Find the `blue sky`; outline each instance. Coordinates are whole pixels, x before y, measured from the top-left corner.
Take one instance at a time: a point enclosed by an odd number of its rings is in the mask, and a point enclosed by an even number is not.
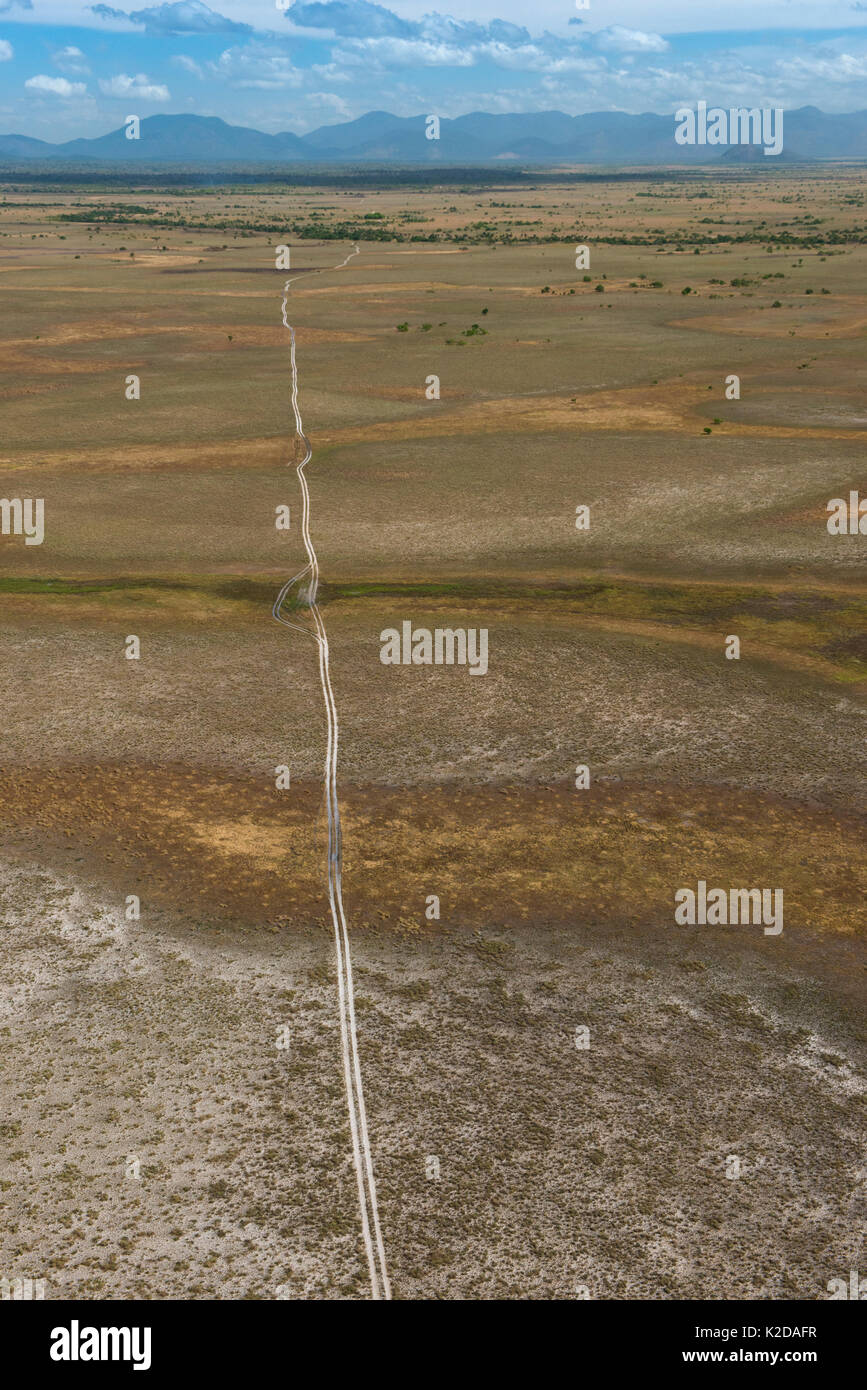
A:
[[[511,0],[465,0],[444,14],[414,0],[378,4],[356,0],[224,0],[213,8],[199,0],[152,4],[85,4],[75,0],[0,0],[0,133],[17,132],[55,141],[114,130],[130,114],[194,112],[269,131],[305,131],[381,108],[403,115],[560,109],[571,114],[595,110],[668,112],[703,98],[713,105],[816,105],[829,112],[867,109],[867,0],[731,0],[707,6],[699,0],[596,0],[539,0],[530,6]]]

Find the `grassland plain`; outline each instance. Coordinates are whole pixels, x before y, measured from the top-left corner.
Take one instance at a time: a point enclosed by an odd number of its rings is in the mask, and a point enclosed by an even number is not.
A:
[[[322,862],[324,745],[313,644],[277,629],[269,610],[280,584],[303,563],[275,244],[292,244],[294,274],[334,265],[356,239],[362,252],[340,275],[303,277],[292,288],[305,423],[315,452],[309,479],[341,728],[347,895],[358,979],[360,1038],[387,1250],[397,1297],[652,1297],[825,1297],[827,1282],[863,1262],[863,953],[864,537],[828,535],[827,500],[866,488],[863,361],[867,291],[864,173],[794,169],[773,178],[755,174],[468,189],[38,190],[7,184],[0,212],[2,495],[45,498],[45,544],[0,536],[4,733],[0,802],[3,845],[2,1268],[49,1281],[49,1297],[366,1297],[343,1104]],[[675,927],[673,893],[699,881],[785,889],[786,928],[779,938],[752,927]],[[382,667],[378,633],[408,618],[420,626],[487,626],[490,672]],[[291,765],[291,790],[274,789],[274,767]],[[141,637],[141,661],[123,659],[127,634]],[[725,660],[726,635],[741,636],[741,661]],[[142,897],[141,921],[124,919],[127,895]],[[588,244],[592,270],[575,271],[575,246]],[[291,531],[274,528],[278,505],[292,506]],[[590,790],[574,788],[576,764],[591,766]],[[442,899],[439,923],[423,914],[430,893]],[[590,530],[575,530],[576,506],[590,506]],[[141,400],[124,398],[128,375],[140,377]]]

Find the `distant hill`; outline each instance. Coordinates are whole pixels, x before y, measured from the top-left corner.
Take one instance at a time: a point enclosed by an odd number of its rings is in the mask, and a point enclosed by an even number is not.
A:
[[[761,146],[747,145],[735,145],[725,149],[721,157],[726,163],[745,164],[764,163],[768,158]],[[802,161],[803,157],[799,153],[784,148],[780,154],[772,157],[772,162],[782,161],[788,163]]]
[[[56,157],[56,152],[59,147],[37,139],[17,134],[0,136],[0,157],[13,160],[19,159],[24,160]]]
[[[519,114],[474,113],[440,122],[439,140],[426,139],[426,116],[402,117],[374,111],[354,120],[320,128],[301,136],[288,131],[276,135],[228,124],[219,118],[186,114],[143,117],[138,141],[127,139],[124,127],[99,137],[53,144],[18,134],[0,135],[0,159],[5,163],[59,162],[217,164],[340,162],[479,164],[497,161],[550,164],[705,164],[723,159],[740,163],[767,159],[762,150],[755,147],[684,146],[676,144],[674,115],[603,112],[571,116],[554,111]],[[783,155],[769,159],[867,159],[867,111],[830,115],[810,106],[785,113]]]
[[[240,160],[246,162],[281,159],[304,159],[308,152],[298,136],[290,134],[273,136],[248,128],[231,126],[219,118],[184,115],[158,115],[142,119],[139,140],[127,139],[125,127],[94,139],[77,139],[58,146],[48,146],[52,157],[79,160],[161,161],[208,163]],[[5,138],[0,136],[0,156],[3,151]]]

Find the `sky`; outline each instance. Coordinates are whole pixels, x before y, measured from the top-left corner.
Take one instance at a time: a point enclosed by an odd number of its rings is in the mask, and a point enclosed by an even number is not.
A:
[[[152,4],[85,4],[75,0],[0,0],[0,133],[26,134],[54,142],[116,130],[129,114],[196,113],[267,131],[307,131],[381,109],[402,115],[559,110],[570,114],[607,110],[667,113],[703,99],[711,105],[816,106],[831,113],[867,109],[867,0],[724,0],[712,4],[688,0],[462,0],[445,15],[413,0],[220,0],[216,9],[199,0]]]

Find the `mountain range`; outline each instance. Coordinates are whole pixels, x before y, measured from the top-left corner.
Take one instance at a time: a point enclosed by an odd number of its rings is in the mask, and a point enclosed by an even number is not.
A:
[[[229,124],[219,118],[185,114],[142,117],[139,139],[127,139],[125,127],[95,138],[80,138],[55,144],[19,134],[0,135],[0,161],[6,164],[30,164],[36,161],[85,163],[274,164],[341,162],[478,164],[497,161],[527,164],[677,164],[764,158],[763,151],[750,146],[693,146],[676,144],[674,115],[603,112],[572,116],[554,111],[519,114],[472,113],[453,119],[441,118],[438,139],[426,139],[427,116],[401,117],[374,111],[351,121],[323,127],[300,136],[288,131],[272,134]],[[785,113],[783,155],[769,159],[867,159],[867,110],[846,114],[828,114],[811,105]]]

